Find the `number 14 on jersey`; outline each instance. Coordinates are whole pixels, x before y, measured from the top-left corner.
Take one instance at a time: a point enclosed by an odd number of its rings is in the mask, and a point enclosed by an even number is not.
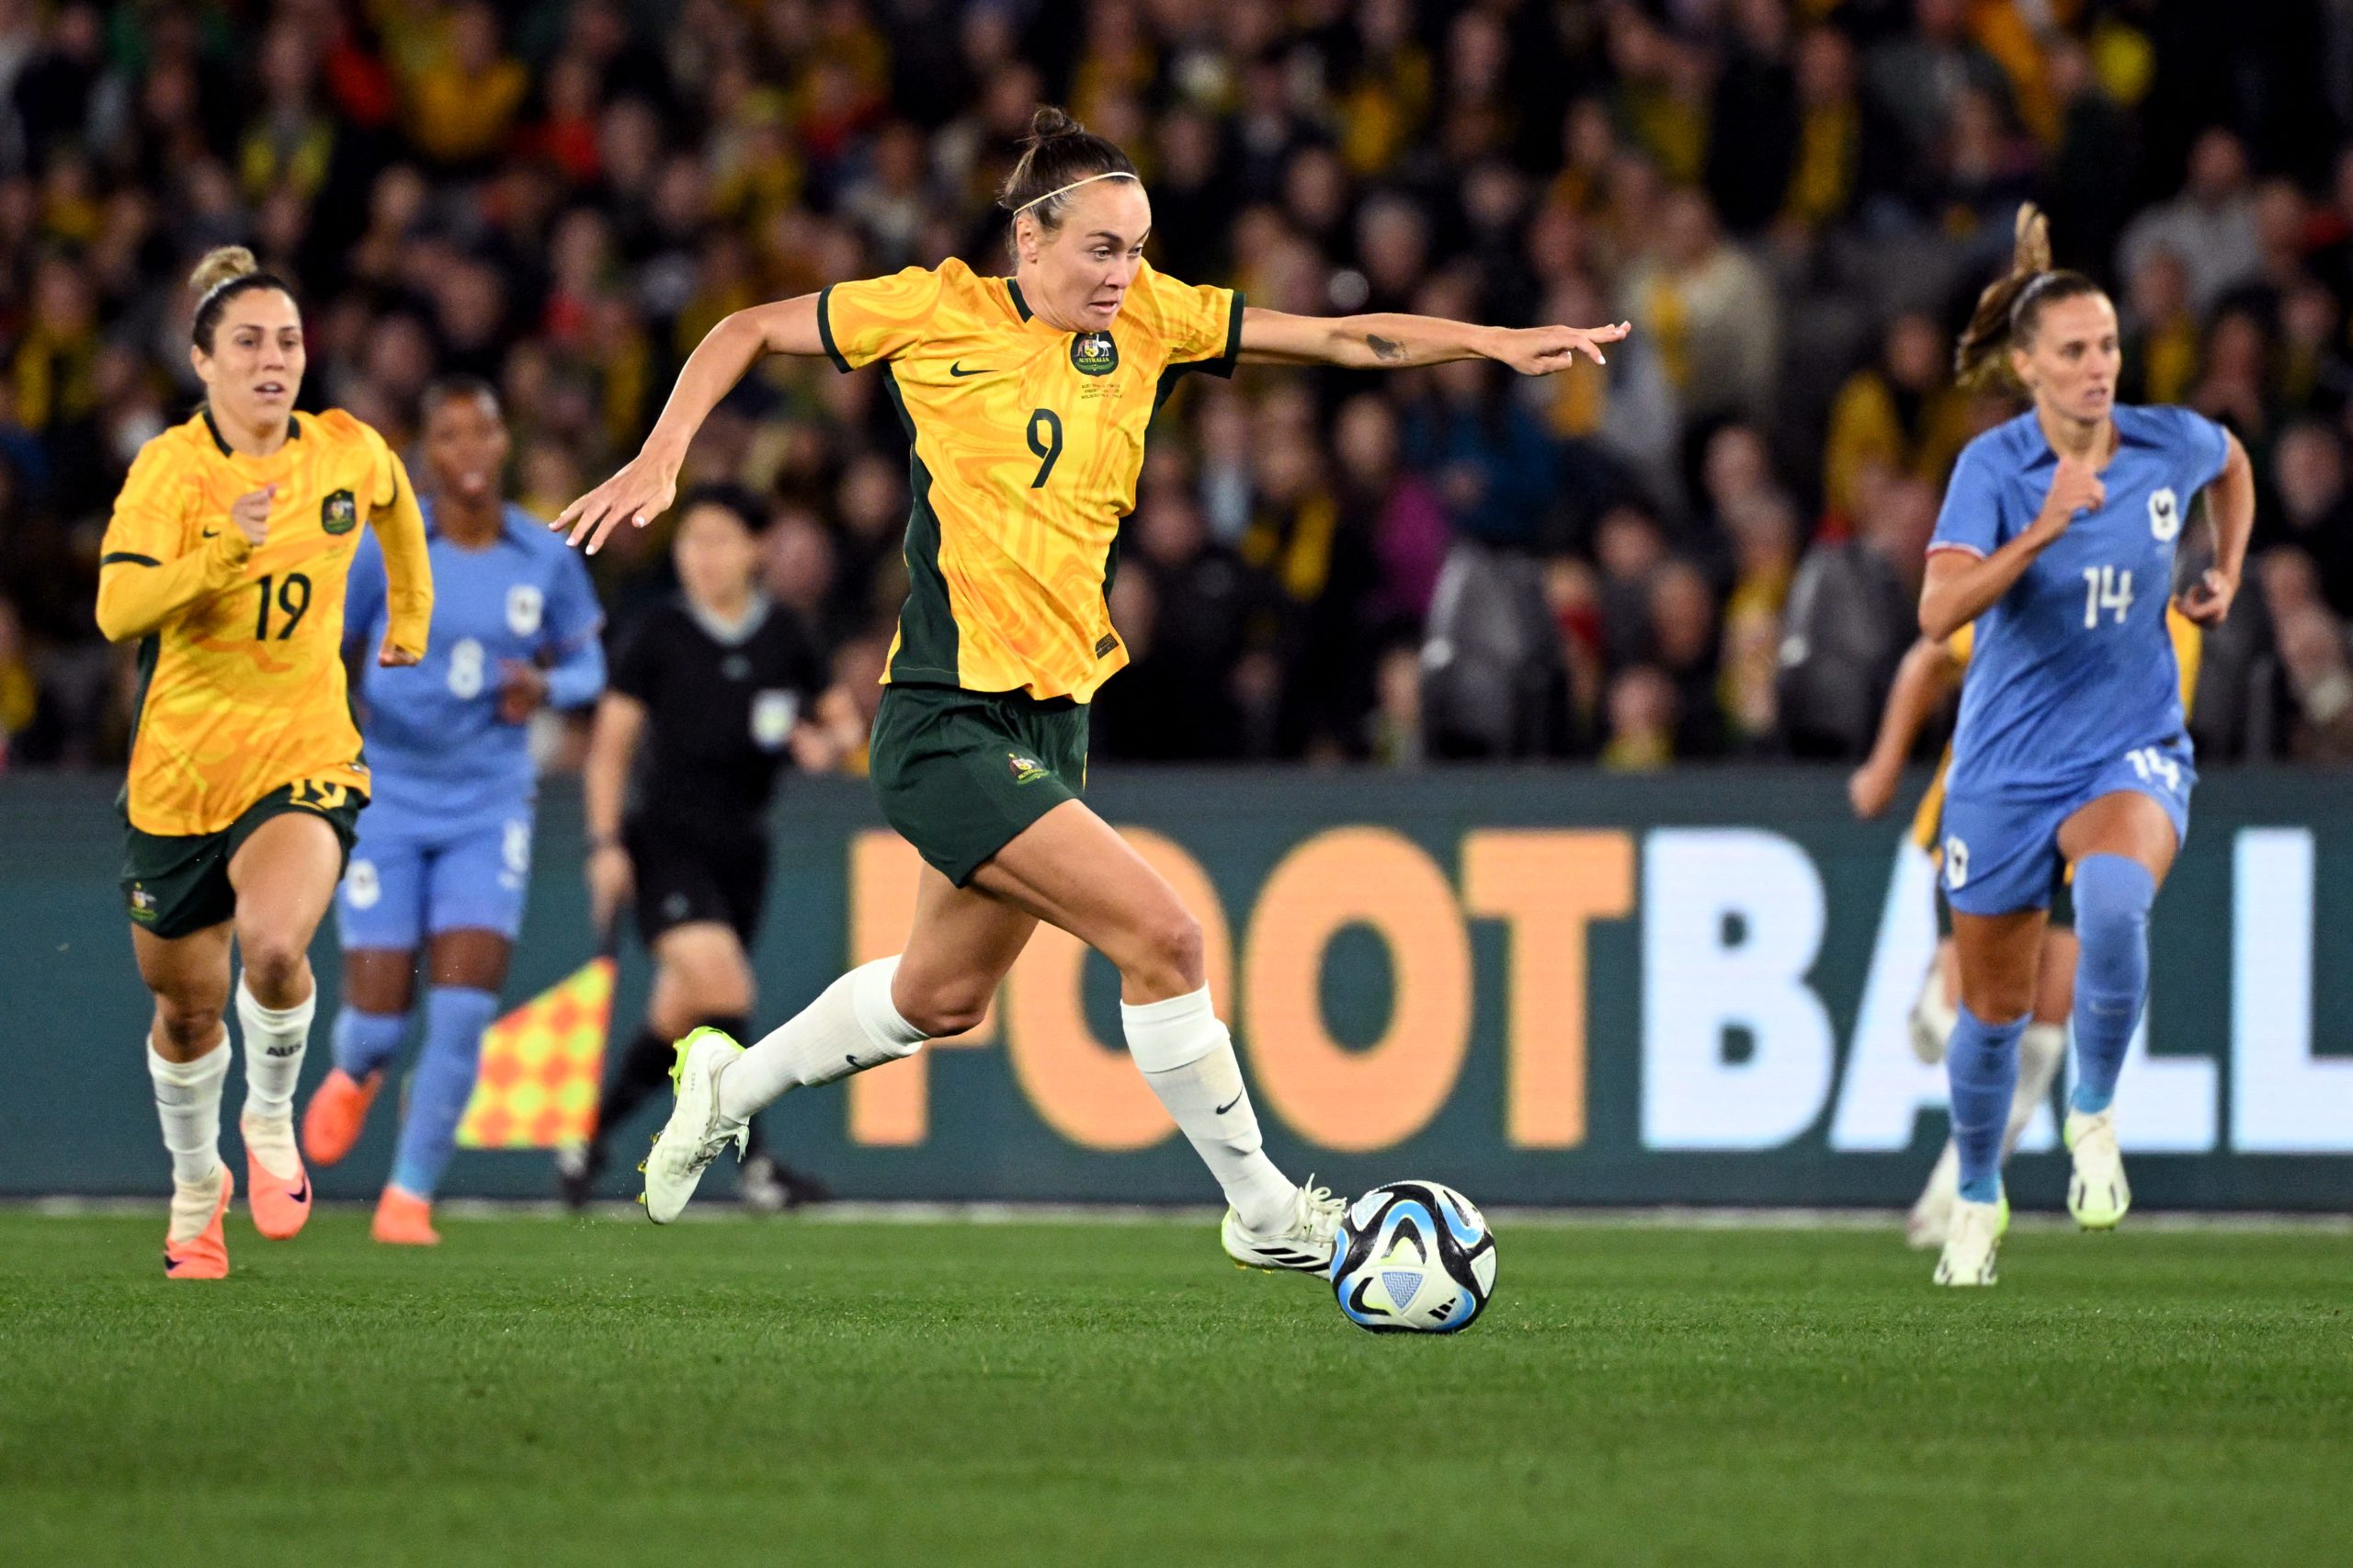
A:
[[[2083,568],[2086,595],[2084,626],[2087,630],[2097,629],[2102,612],[2113,610],[2115,624],[2123,624],[2133,600],[2132,574],[2130,569],[2120,570],[2112,565]]]

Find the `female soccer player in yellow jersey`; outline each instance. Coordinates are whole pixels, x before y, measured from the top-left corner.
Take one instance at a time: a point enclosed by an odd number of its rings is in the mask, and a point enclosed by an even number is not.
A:
[[[368,785],[340,655],[346,578],[362,521],[373,524],[386,561],[392,608],[381,663],[412,665],[424,653],[432,597],[422,518],[402,464],[374,430],[340,410],[315,416],[293,412],[305,364],[302,323],[290,291],[240,246],[210,253],[195,271],[192,362],[207,391],[198,415],[146,443],[132,464],[103,541],[97,622],[109,640],[138,640],[141,683],[123,808],[129,831],[122,880],[140,973],[156,1001],[147,1055],[176,1183],[165,1256],[171,1278],[221,1278],[228,1267],[222,1221],[234,1186],[217,1152],[233,937],[244,967],[235,998],[248,1062],[243,1131],[254,1221],[264,1236],[288,1238],[307,1220],[312,1189],[294,1143],[291,1107],[316,996],[306,950],[338,882]]]
[[[981,278],[957,259],[737,312],[716,326],[685,365],[668,404],[637,458],[555,520],[592,550],[621,521],[642,525],[668,506],[688,444],[709,412],[762,353],[824,354],[842,371],[881,361],[911,437],[913,508],[904,551],[912,577],[871,744],[871,771],[886,817],[927,862],[905,951],[852,971],[748,1051],[715,1030],[695,1030],[679,1046],[676,1107],[646,1164],[645,1203],[657,1223],[676,1217],[712,1157],[743,1136],[747,1117],[790,1088],[837,1080],[972,1027],[1040,919],[1063,928],[1106,955],[1120,971],[1127,1045],[1151,1087],[1218,1179],[1229,1200],[1222,1244],[1240,1263],[1314,1270],[1328,1263],[1341,1202],[1288,1180],[1267,1157],[1233,1051],[1206,988],[1201,929],[1167,883],[1083,802],[1088,699],[1129,657],[1104,603],[1108,560],[1120,520],[1133,506],[1149,420],[1184,370],[1229,375],[1237,361],[1399,368],[1483,356],[1542,375],[1624,335],[1625,327],[1505,330],[1404,314],[1313,319],[1247,307],[1238,292],[1165,278],[1142,259],[1152,209],[1131,162],[1113,144],[1045,108],[1003,191],[1017,267],[1012,278]]]

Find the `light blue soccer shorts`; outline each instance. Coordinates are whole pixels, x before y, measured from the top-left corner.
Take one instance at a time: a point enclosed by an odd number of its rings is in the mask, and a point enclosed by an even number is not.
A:
[[[487,929],[513,941],[521,927],[530,868],[533,816],[527,807],[509,815],[454,824],[449,832],[405,830],[371,831],[369,815],[361,815],[358,840],[337,897],[339,929],[344,949],[415,950],[426,937],[455,929]]]
[[[2165,808],[2175,828],[2177,845],[2186,843],[2190,796],[2198,778],[2188,738],[2182,734],[2167,744],[2136,748],[2057,789],[1948,795],[1942,816],[1942,882],[1953,909],[1970,915],[1993,915],[2048,907],[2062,868],[2057,835],[2066,820],[2089,801],[2124,790],[2145,794]]]

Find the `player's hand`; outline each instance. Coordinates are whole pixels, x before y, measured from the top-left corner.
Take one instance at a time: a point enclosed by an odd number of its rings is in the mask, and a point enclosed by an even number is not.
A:
[[[2053,533],[2063,531],[2079,512],[2097,510],[2105,503],[2105,487],[2094,464],[2081,457],[2064,456],[2059,460],[2057,470],[2043,506],[2040,521]]]
[[[593,850],[585,868],[593,921],[599,929],[606,927],[632,897],[634,880],[632,864],[625,848],[616,843],[608,843]]]
[[[1597,365],[1607,363],[1602,346],[1621,340],[1631,332],[1631,323],[1623,323],[1589,329],[1555,325],[1500,331],[1490,356],[1524,375],[1540,376],[1554,373],[1568,368],[1581,353]]]
[[[1867,820],[1877,817],[1887,809],[1893,799],[1900,775],[1900,765],[1884,766],[1875,761],[1867,761],[1851,775],[1847,782],[1847,797],[1858,818]]]
[[[378,659],[380,666],[389,668],[413,666],[422,662],[422,651],[409,649],[398,643],[388,634],[381,648]]]
[[[231,506],[229,517],[253,548],[259,549],[266,541],[268,530],[267,521],[277,488],[275,484],[269,484],[239,496]]]
[[[2176,605],[2188,619],[2203,627],[2219,626],[2226,619],[2238,590],[2238,582],[2218,569],[2209,568],[2200,580],[2177,597]]]
[[[497,714],[502,722],[522,724],[545,702],[549,687],[547,674],[527,660],[502,660]]]
[[[549,526],[554,530],[567,530],[567,543],[585,547],[588,554],[597,553],[606,539],[624,521],[642,528],[669,507],[676,496],[676,463],[647,449],[598,486],[563,509]]]

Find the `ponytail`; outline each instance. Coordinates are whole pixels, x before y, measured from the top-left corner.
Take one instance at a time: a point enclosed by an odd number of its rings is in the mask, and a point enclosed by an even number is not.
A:
[[[2052,269],[2048,219],[2032,202],[2021,203],[2015,221],[2013,261],[2009,272],[1983,291],[1957,346],[1953,369],[1957,381],[1966,389],[1993,385],[2018,391],[2007,356],[2009,348],[2029,344],[2043,307],[2062,300],[2101,292],[2097,283],[2078,271]]]

